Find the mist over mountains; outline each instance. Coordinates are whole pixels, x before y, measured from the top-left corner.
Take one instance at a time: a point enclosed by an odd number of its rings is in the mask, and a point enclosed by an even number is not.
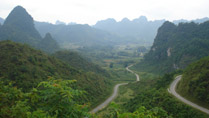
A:
[[[148,21],[149,20],[145,17],[147,16],[139,16],[141,17],[132,20],[132,21],[127,18],[125,18],[118,22],[114,19],[110,18],[105,20],[98,21],[93,27],[107,31],[114,33],[120,36],[127,37],[127,36],[132,37],[136,40],[145,42],[151,45],[153,45],[152,44],[157,33],[158,28],[166,21],[164,19],[160,20]],[[174,20],[173,23],[178,24],[182,22],[189,22],[202,23],[208,20],[209,20],[209,18],[205,17],[205,18],[193,20],[192,21],[181,19],[183,20]]]
[[[116,34],[120,36],[127,37],[133,37],[135,40],[147,42],[147,43],[152,44],[154,38],[157,32],[157,29],[162,25],[165,20],[162,20],[148,21],[146,17],[144,16],[142,16],[138,18],[131,21],[127,18],[124,18],[124,19],[118,22],[117,23],[114,19],[110,19],[99,21],[93,26],[93,27],[104,30],[115,33]]]
[[[133,44],[139,44],[147,46],[148,45],[152,45],[158,29],[165,21],[164,19],[160,20],[149,21],[146,17],[147,16],[139,16],[141,17],[131,20],[125,18],[118,22],[114,19],[113,18],[109,18],[105,20],[98,21],[95,25],[91,26],[87,25],[83,25],[74,23],[67,24],[64,22],[57,20],[55,24],[53,24],[46,22],[39,22],[35,21],[35,26],[38,31],[41,35],[42,37],[46,36],[44,35],[49,32],[56,41],[63,46],[66,47],[72,46],[72,48],[77,47],[84,46],[103,45],[111,45],[128,44],[126,43]],[[179,20],[174,20],[173,23],[176,24],[189,22],[202,23],[208,20],[209,20],[209,18],[206,17],[204,18],[193,20],[187,20],[183,19]],[[0,18],[0,23],[3,24],[4,20],[4,19]]]

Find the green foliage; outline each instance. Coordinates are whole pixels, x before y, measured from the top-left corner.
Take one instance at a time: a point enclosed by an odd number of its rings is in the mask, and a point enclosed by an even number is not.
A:
[[[19,118],[23,118],[27,116],[27,114],[25,112],[29,110],[28,106],[26,106],[26,101],[22,99],[25,97],[25,94],[21,92],[22,91],[16,88],[18,87],[13,87],[11,83],[8,85],[4,85],[3,81],[1,79],[0,84],[0,113],[0,117],[5,118],[15,118],[15,117]]]
[[[70,117],[69,118],[75,117],[73,118],[79,117],[83,117],[87,115],[87,110],[85,106],[86,105],[78,105],[75,101],[76,98],[80,97],[80,95],[84,92],[77,90],[75,90],[70,87],[76,81],[70,80],[54,80],[53,78],[49,78],[49,81],[46,81],[42,82],[39,84],[37,89],[33,89],[31,94],[29,94],[30,99],[31,103],[35,105],[33,108],[38,108],[44,111],[47,111],[50,116],[55,116],[60,118],[61,117],[66,118]]]
[[[209,37],[208,33],[209,29],[209,22],[205,22],[201,24],[196,24],[192,22],[190,23],[182,23],[177,26],[172,23],[168,22],[165,22],[159,29],[153,45],[150,51],[145,56],[143,61],[135,66],[135,68],[142,71],[153,72],[160,74],[164,74],[167,72],[171,72],[175,70],[180,68],[180,69],[184,68],[191,63],[201,58],[209,55]]]
[[[87,111],[88,110],[86,105],[79,105],[79,104],[75,102],[75,99],[80,96],[83,92],[84,91],[76,90],[70,87],[76,81],[70,80],[54,80],[56,79],[50,77],[47,81],[40,82],[39,85],[28,93],[24,93],[20,90],[15,87],[12,86],[12,84],[6,85],[1,81],[0,84],[0,96],[1,102],[0,106],[1,110],[0,113],[0,117],[15,118],[71,118],[90,117],[90,116]]]
[[[155,107],[155,108],[150,109],[152,110],[148,110],[143,106],[140,107],[133,112],[123,112],[120,110],[118,105],[113,102],[110,105],[110,113],[106,114],[108,115],[104,117],[113,118],[169,118],[169,115],[168,117],[167,112],[160,108]]]
[[[184,96],[195,98],[197,100],[203,102],[205,106],[209,106],[209,94],[208,96],[209,90],[209,57],[205,57],[189,65],[184,72],[183,75],[182,79],[179,84],[177,90]]]

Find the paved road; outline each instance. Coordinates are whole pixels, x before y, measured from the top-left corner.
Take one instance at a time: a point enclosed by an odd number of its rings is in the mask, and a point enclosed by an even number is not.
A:
[[[114,100],[115,97],[116,99],[118,92],[118,90],[120,86],[128,84],[129,83],[122,83],[115,85],[113,94],[101,104],[99,105],[91,111],[89,112],[91,113],[95,113],[100,110],[107,106],[110,102]],[[129,68],[134,65],[131,65],[127,67],[126,66],[126,70],[136,75],[136,81],[139,81],[139,75],[135,73],[131,70]]]
[[[133,66],[133,63],[131,66],[130,64],[127,68],[126,66],[126,70],[134,74],[135,74],[136,78],[136,81],[140,81],[139,77],[140,76],[131,70],[129,68]]]
[[[180,81],[182,76],[180,75],[181,76],[177,76],[170,86],[171,87],[167,90],[177,98],[183,102],[199,110],[208,114],[209,114],[209,110],[198,105],[194,103],[189,101],[181,96],[175,91],[177,83]]]

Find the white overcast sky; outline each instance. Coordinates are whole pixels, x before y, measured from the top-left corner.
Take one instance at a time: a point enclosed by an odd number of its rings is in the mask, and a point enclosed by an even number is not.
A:
[[[45,21],[53,23],[57,20],[63,21],[67,23],[72,22],[83,24],[88,24],[93,25],[99,20],[103,20],[109,18],[113,18],[119,21],[123,18],[126,17],[131,20],[138,17],[142,15],[146,16],[149,20],[162,19],[170,20],[183,19],[188,19],[188,20],[206,17],[209,17],[209,0],[0,0],[0,17],[6,18],[9,13],[15,6],[20,5],[24,7],[32,16],[35,20],[40,21]]]

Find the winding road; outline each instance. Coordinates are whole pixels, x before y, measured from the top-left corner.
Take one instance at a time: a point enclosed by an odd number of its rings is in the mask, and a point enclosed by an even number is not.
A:
[[[182,75],[178,75],[180,76],[177,76],[170,86],[170,88],[168,90],[169,94],[170,93],[180,100],[186,104],[187,104],[193,107],[194,108],[195,108],[207,114],[209,114],[209,110],[194,103],[184,98],[178,94],[175,90],[178,83],[181,79],[182,77]]]
[[[114,90],[112,95],[101,104],[97,106],[97,107],[90,111],[90,113],[95,113],[100,110],[107,106],[107,105],[117,97],[119,87],[123,85],[129,84],[127,83],[121,83],[116,85],[115,84]],[[130,64],[127,68],[126,66],[126,70],[136,75],[136,81],[140,81],[139,76],[139,75],[134,72],[133,71],[129,69],[132,65],[133,67],[133,63],[131,66]]]

